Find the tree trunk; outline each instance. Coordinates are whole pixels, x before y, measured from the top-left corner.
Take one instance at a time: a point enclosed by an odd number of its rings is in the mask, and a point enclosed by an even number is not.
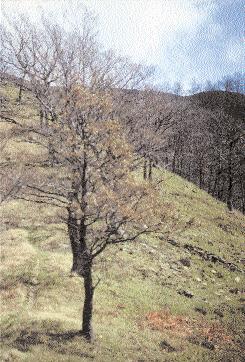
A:
[[[67,221],[68,230],[71,246],[73,258],[73,262],[71,272],[78,272],[78,267],[79,263],[78,263],[80,251],[80,249],[78,237],[78,228],[77,219],[73,216],[72,212],[69,207],[68,210],[68,223]]]
[[[200,164],[199,167],[199,187],[202,188],[203,186],[203,171],[202,164]]]
[[[146,179],[147,177],[147,161],[145,158],[143,168],[143,178]]]
[[[233,182],[232,165],[232,158],[233,142],[231,142],[229,146],[228,166],[228,182],[227,199],[227,206],[230,211],[232,210],[232,206]]]
[[[176,170],[176,149],[174,149],[174,151],[172,163],[172,172],[174,172],[175,174]]]
[[[152,162],[153,161],[149,160],[149,167],[148,174],[148,178],[151,182],[152,178]]]
[[[39,113],[40,119],[40,126],[43,127],[43,125],[44,113],[41,109]]]
[[[21,84],[19,87],[19,90],[17,102],[20,103],[21,103],[22,98],[22,94],[23,88]]]
[[[212,192],[212,188],[213,172],[213,165],[212,167],[211,165],[210,170],[207,183],[207,189],[208,193],[211,193]]]
[[[84,337],[90,342],[92,342],[94,338],[92,324],[93,299],[94,290],[93,286],[92,277],[92,270],[91,266],[87,266],[87,269],[83,276],[84,280],[84,284],[85,296],[83,311],[82,330],[81,332]]]
[[[245,214],[245,195],[244,180],[242,173],[240,175],[240,180],[241,196],[241,205],[242,203],[241,209],[243,214]]]

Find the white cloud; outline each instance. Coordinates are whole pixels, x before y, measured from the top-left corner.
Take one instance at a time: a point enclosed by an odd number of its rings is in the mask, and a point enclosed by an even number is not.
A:
[[[206,7],[196,6],[204,3],[203,1],[183,0],[91,0],[86,2],[99,14],[101,33],[101,38],[105,44],[123,53],[128,55],[137,61],[146,61],[150,63],[159,63],[164,52],[164,48],[173,42],[178,34],[188,33],[189,34],[195,32],[199,26],[209,18],[210,11],[213,6],[213,1],[205,1]]]
[[[79,21],[79,14],[83,4],[95,12],[98,16],[98,23],[100,38],[105,47],[113,48],[123,55],[129,56],[133,61],[159,65],[159,77],[172,81],[178,79],[187,84],[191,78],[198,74],[197,70],[193,69],[187,46],[191,47],[191,43],[201,26],[206,25],[212,30],[213,36],[218,36],[220,30],[212,21],[212,15],[216,8],[216,0],[85,0],[81,1],[77,0],[3,0],[3,5],[8,13],[25,12],[35,21],[40,17],[41,10],[52,13],[53,18],[59,22],[63,22],[62,14],[65,10],[72,20]],[[232,50],[228,50],[226,55],[232,57]]]
[[[240,64],[242,65],[244,61],[244,43],[243,45],[244,40],[240,39],[241,40],[233,39],[229,41],[226,48],[226,54],[227,60],[231,63],[236,64]]]
[[[213,5],[213,1],[193,0],[86,0],[82,1],[72,0],[68,1],[64,0],[2,0],[3,6],[8,13],[13,13],[22,12],[29,15],[34,21],[39,18],[42,9],[46,12],[51,12],[54,17],[60,22],[62,18],[62,12],[65,10],[69,12],[70,16],[75,18],[78,16],[76,11],[78,4],[84,4],[93,10],[98,15],[100,34],[102,40],[106,47],[110,47],[115,49],[122,53],[131,57],[136,61],[143,61],[151,63],[158,63],[162,54],[164,46],[174,41],[176,34],[185,32],[188,33],[195,31],[199,25],[203,23],[207,18]]]

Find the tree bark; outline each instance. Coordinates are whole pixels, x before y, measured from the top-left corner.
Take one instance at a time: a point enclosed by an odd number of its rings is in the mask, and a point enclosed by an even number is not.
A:
[[[227,206],[230,211],[232,210],[232,199],[233,183],[232,166],[232,155],[233,145],[233,141],[231,141],[229,147],[228,165],[228,182],[227,199]]]
[[[69,237],[71,245],[72,252],[73,258],[73,262],[71,272],[78,272],[78,267],[79,263],[78,263],[80,251],[80,248],[78,236],[78,228],[77,219],[73,216],[72,212],[68,207],[68,222],[67,222]]]
[[[19,103],[21,103],[22,98],[22,94],[23,88],[21,84],[19,87],[19,91],[17,101]]]
[[[39,113],[40,119],[40,126],[43,127],[44,123],[43,119],[44,121],[44,113],[42,109],[41,109]]]
[[[244,180],[242,173],[240,175],[240,181],[241,197],[241,209],[244,215],[245,213],[245,195]]]
[[[146,179],[147,177],[147,161],[145,158],[143,168],[143,178]]]
[[[176,156],[177,152],[175,147],[172,161],[172,172],[174,172],[175,174],[176,170]]]
[[[92,276],[92,270],[91,265],[86,267],[88,268],[87,269],[83,276],[84,280],[84,284],[85,296],[83,310],[82,325],[82,329],[81,334],[90,342],[92,342],[94,338],[93,330],[92,325],[93,300],[94,289],[93,285]]]
[[[201,167],[203,167],[201,163],[199,166],[199,187],[202,188],[203,188],[203,168]]]
[[[148,174],[148,178],[151,182],[152,178],[152,160],[149,160],[149,167]]]

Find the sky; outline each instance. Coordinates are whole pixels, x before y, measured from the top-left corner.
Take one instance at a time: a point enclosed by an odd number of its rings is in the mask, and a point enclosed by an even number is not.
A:
[[[132,61],[156,66],[155,84],[160,86],[167,82],[181,82],[185,89],[189,88],[193,79],[200,83],[210,80],[214,82],[229,74],[243,71],[244,57],[244,0],[239,0],[1,0],[1,9],[10,14],[26,13],[34,22],[38,21],[42,12],[50,12],[56,21],[62,23],[62,12],[66,12],[72,20],[76,22],[83,4],[97,16],[97,23],[99,38],[105,48],[112,48],[122,55],[130,57]]]

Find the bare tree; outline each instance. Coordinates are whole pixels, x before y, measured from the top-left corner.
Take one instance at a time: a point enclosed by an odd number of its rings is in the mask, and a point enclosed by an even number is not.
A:
[[[1,165],[7,179],[17,178],[17,193],[4,193],[26,201],[53,205],[66,211],[66,221],[73,257],[72,271],[84,279],[85,298],[83,311],[82,334],[89,340],[93,339],[92,322],[93,295],[96,284],[93,280],[94,259],[98,256],[109,246],[138,240],[141,235],[158,232],[163,223],[165,212],[158,196],[158,185],[137,179],[134,151],[128,144],[114,111],[113,100],[121,94],[116,89],[138,87],[145,80],[148,70],[141,66],[132,64],[126,59],[117,56],[112,52],[100,51],[90,23],[85,23],[83,28],[67,32],[44,19],[41,28],[30,23],[25,19],[21,19],[21,26],[12,29],[2,29],[3,41],[7,45],[4,61],[12,66],[11,75],[22,74],[23,84],[36,100],[37,107],[46,114],[45,122],[33,120],[28,125],[12,118],[13,136],[23,142],[36,144],[42,149],[37,160],[24,153],[18,160],[18,164],[21,169],[21,177],[12,175],[10,171],[15,169],[17,160],[3,159]],[[27,23],[29,28],[28,37],[25,38]],[[7,121],[3,114],[3,121]]]
[[[190,94],[194,94],[200,92],[202,89],[202,85],[200,83],[199,84],[195,78],[193,78],[191,84]]]
[[[142,163],[144,179],[152,180],[154,166],[167,167],[169,162],[166,156],[169,139],[171,138],[172,132],[177,123],[181,121],[181,118],[184,106],[176,107],[176,98],[174,95],[170,95],[151,89],[145,89],[144,91],[136,92],[129,92],[127,101],[121,111],[120,118],[126,129],[127,137],[137,153],[139,160]]]
[[[172,92],[177,95],[180,96],[183,94],[183,88],[181,83],[179,82],[175,82],[172,88]]]

